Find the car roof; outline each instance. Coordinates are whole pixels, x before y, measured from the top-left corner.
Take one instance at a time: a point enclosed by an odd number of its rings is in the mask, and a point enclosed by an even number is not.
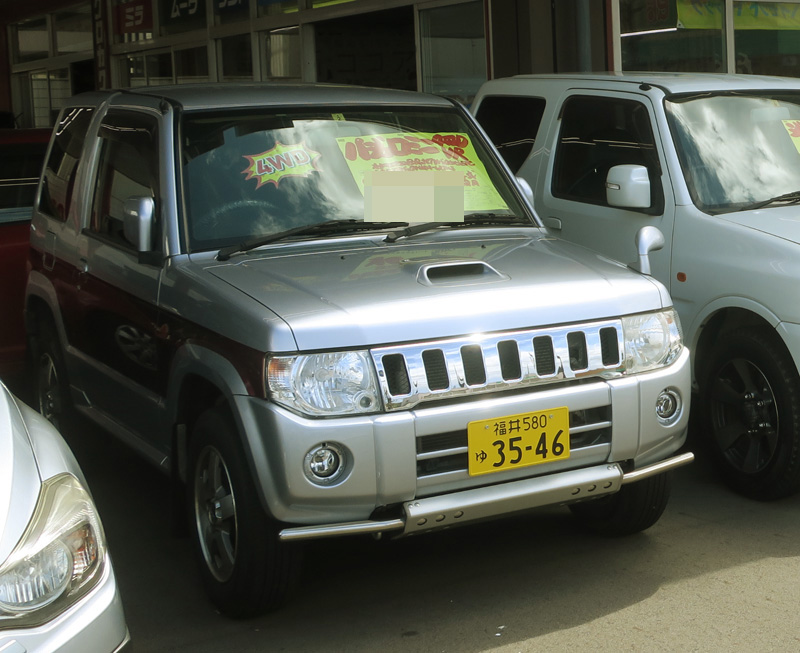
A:
[[[610,72],[530,75],[518,75],[506,81],[543,81],[548,80],[566,82],[572,85],[587,83],[647,85],[660,88],[669,94],[738,90],[750,91],[757,90],[800,90],[800,79],[784,77],[718,73],[685,73],[644,71],[644,72],[628,71],[624,72]]]
[[[126,100],[140,95],[160,98],[188,110],[274,106],[313,106],[329,104],[392,105],[454,106],[451,101],[441,97],[409,91],[330,84],[297,83],[293,84],[255,83],[221,83],[144,87],[101,92],[92,92],[74,97],[71,104],[80,104],[82,100],[96,102],[115,94],[125,95]]]

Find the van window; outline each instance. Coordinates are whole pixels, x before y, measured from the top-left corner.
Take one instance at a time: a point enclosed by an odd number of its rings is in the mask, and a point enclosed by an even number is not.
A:
[[[608,172],[612,166],[624,164],[644,165],[648,168],[651,187],[651,208],[645,212],[661,212],[663,204],[663,193],[660,180],[661,172],[649,115],[645,105],[637,101],[612,98],[573,96],[564,103],[560,131],[555,154],[552,192],[554,196],[572,200],[607,206],[605,182]]]
[[[62,113],[56,126],[54,142],[44,170],[43,183],[39,207],[40,211],[62,221],[67,219],[72,199],[76,173],[85,138],[91,119],[93,108],[66,108]]]
[[[476,117],[508,165],[512,172],[516,173],[527,158],[532,150],[545,108],[545,99],[536,97],[502,96],[487,96],[482,101],[478,109]]]

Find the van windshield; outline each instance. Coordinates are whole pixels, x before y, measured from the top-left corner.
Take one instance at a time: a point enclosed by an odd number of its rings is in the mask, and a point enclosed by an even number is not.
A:
[[[464,214],[527,215],[491,155],[468,121],[454,109],[371,107],[341,107],[288,108],[184,113],[181,129],[185,226],[191,251],[219,248],[249,239],[331,220],[362,220],[397,223],[464,220]]]
[[[674,96],[666,101],[667,114],[680,161],[693,202],[699,209],[712,214],[744,210],[774,198],[787,197],[800,191],[800,93],[785,92],[756,94],[738,92],[721,94],[708,93],[682,97]]]

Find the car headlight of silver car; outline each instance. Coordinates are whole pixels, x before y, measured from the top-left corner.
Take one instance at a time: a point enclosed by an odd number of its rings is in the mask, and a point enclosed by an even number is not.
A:
[[[34,626],[47,622],[76,602],[101,580],[106,558],[103,531],[91,498],[76,477],[64,473],[43,482],[34,514],[24,534],[11,554],[0,566],[0,628]]]
[[[313,416],[337,416],[373,413],[381,409],[378,387],[371,358],[366,350],[271,357],[267,364],[267,386],[273,401],[301,413]]]
[[[678,316],[673,308],[662,311],[623,317],[622,321],[625,352],[625,370],[627,374],[643,372],[668,365],[678,358],[683,348],[681,328]]]

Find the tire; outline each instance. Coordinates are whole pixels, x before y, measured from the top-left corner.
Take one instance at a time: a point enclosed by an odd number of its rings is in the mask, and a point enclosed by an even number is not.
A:
[[[74,416],[74,412],[71,401],[68,380],[62,352],[57,335],[56,328],[51,320],[43,318],[37,322],[37,332],[32,342],[34,377],[35,406],[40,413],[62,432],[68,428]]]
[[[240,618],[250,617],[276,609],[284,603],[299,567],[299,548],[278,541],[278,524],[267,515],[258,499],[258,495],[238,439],[238,434],[228,413],[218,407],[202,413],[194,427],[190,447],[189,507],[194,541],[203,583],[209,597],[219,611],[231,617]]]
[[[626,536],[643,531],[656,523],[663,513],[669,500],[671,489],[671,475],[669,471],[622,487],[619,492],[592,500],[569,505],[572,512],[584,526],[599,534],[610,537]]]
[[[711,455],[726,482],[736,491],[750,497],[762,500],[773,500],[796,493],[800,487],[800,376],[778,335],[766,329],[741,329],[728,334],[712,353],[702,392],[706,441]]]

